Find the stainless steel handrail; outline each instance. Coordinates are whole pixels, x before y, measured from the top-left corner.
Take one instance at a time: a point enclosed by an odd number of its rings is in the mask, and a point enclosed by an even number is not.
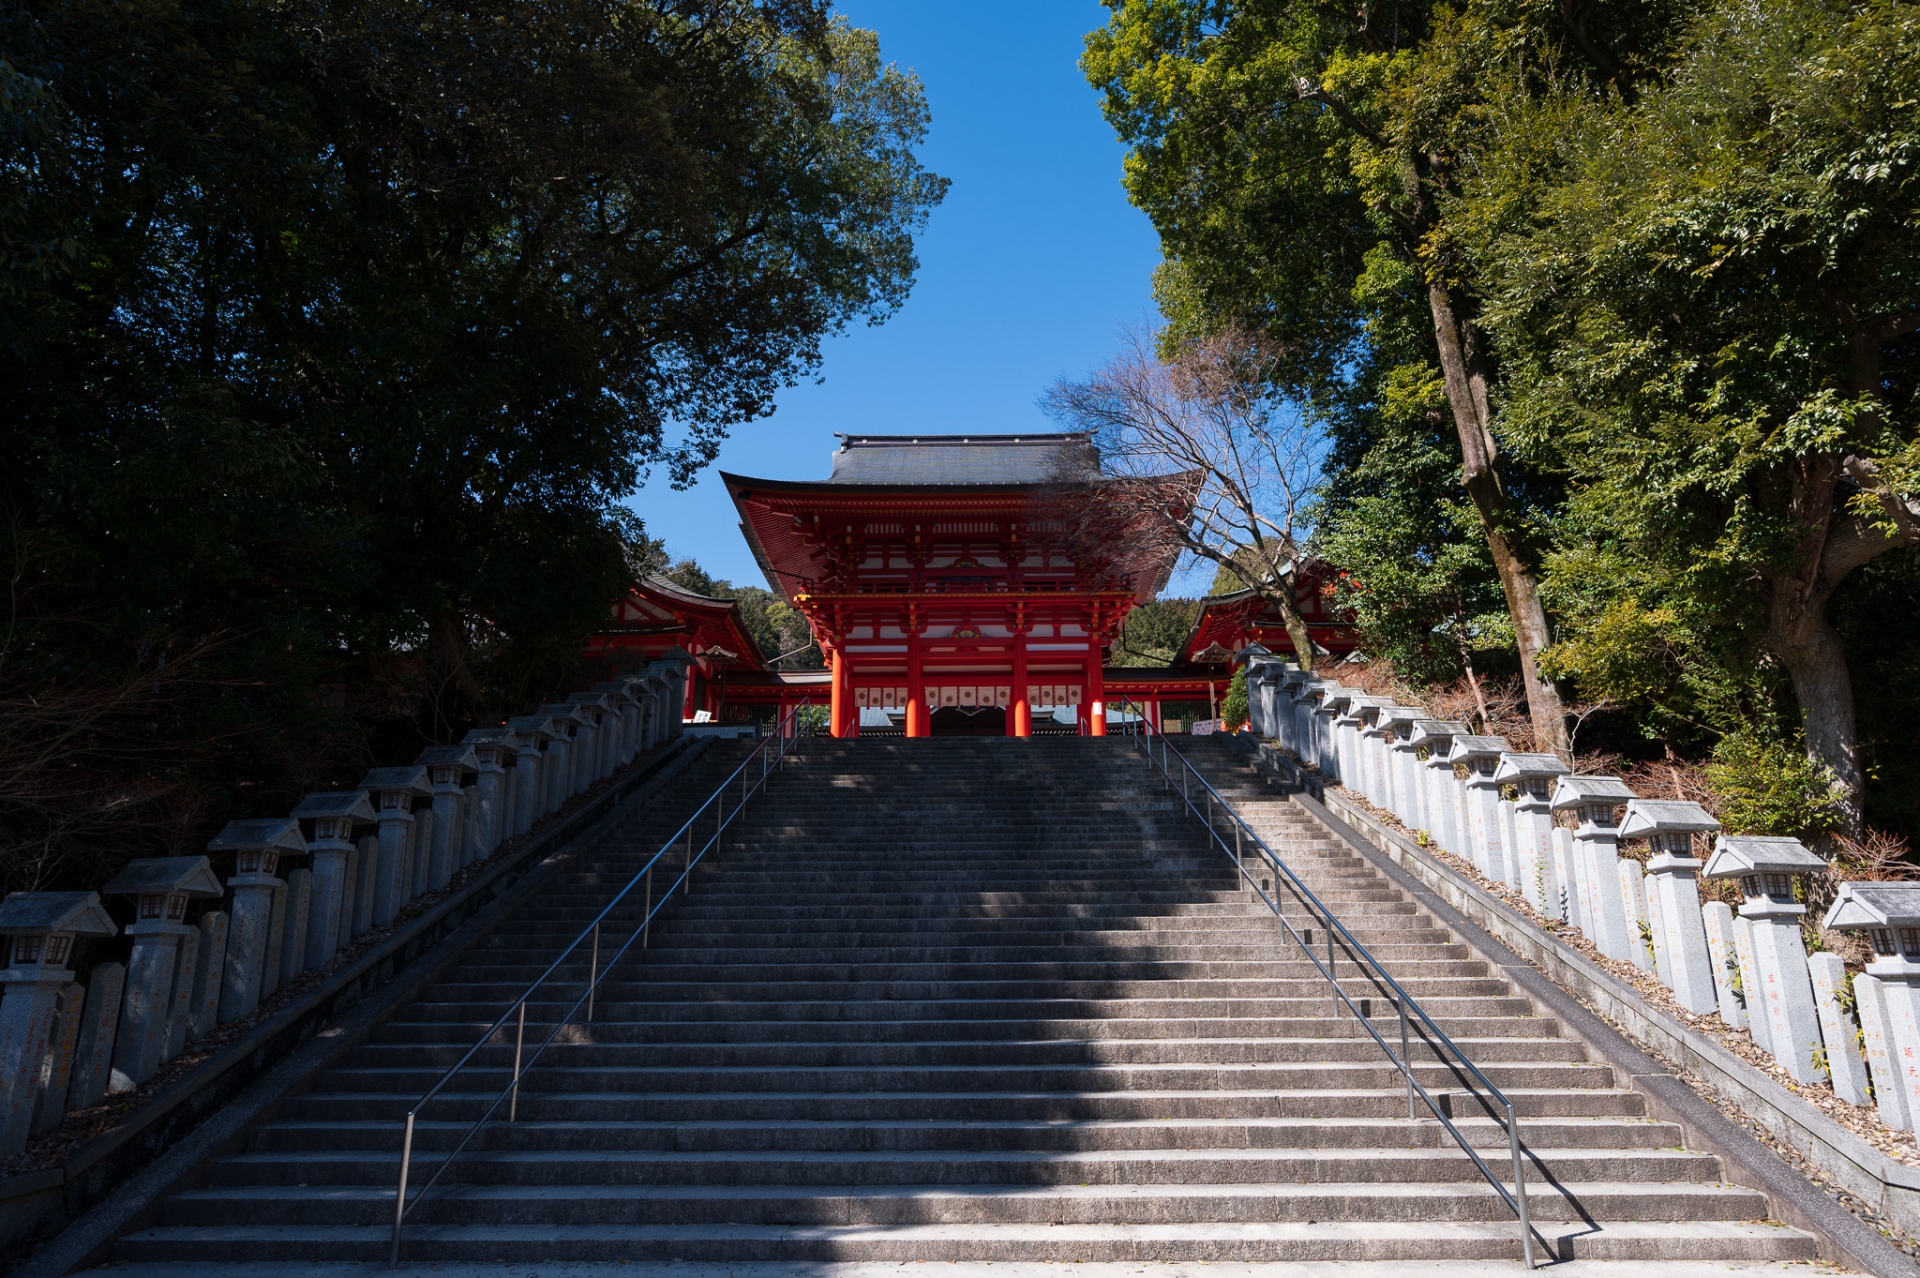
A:
[[[1407,1081],[1410,1122],[1416,1119],[1415,1096],[1419,1097],[1519,1219],[1525,1267],[1534,1268],[1533,1232],[1530,1225],[1524,1174],[1523,1151],[1513,1104],[1483,1073],[1262,838],[1153,723],[1144,706],[1127,699],[1128,720],[1121,723],[1121,732],[1137,741],[1149,765],[1158,766],[1169,790],[1177,789],[1188,808],[1207,825],[1212,840],[1235,862],[1237,870],[1328,982],[1336,1017],[1343,1002]],[[1481,1104],[1506,1129],[1515,1190],[1510,1192],[1453,1122],[1451,1116],[1415,1076],[1408,1049],[1408,1015],[1425,1027],[1431,1045],[1441,1045],[1480,1085],[1494,1105]],[[1338,979],[1334,968],[1336,931],[1349,955],[1374,987],[1394,1002],[1400,1021],[1400,1051],[1397,1055]],[[1283,876],[1295,898],[1320,920],[1326,933],[1326,962],[1314,954],[1310,926],[1304,938],[1286,917],[1279,900],[1278,886]],[[1275,889],[1271,896],[1246,869],[1245,846],[1249,841],[1275,872]],[[1234,843],[1230,847],[1215,823],[1215,813],[1223,813],[1231,823]],[[1204,811],[1194,794],[1196,781],[1206,805]],[[1177,788],[1170,759],[1181,769]],[[1154,740],[1160,744],[1160,759],[1154,759]]]
[[[520,1084],[539,1057],[584,1006],[591,1022],[596,991],[637,940],[645,949],[651,921],[682,886],[691,895],[691,872],[710,850],[716,850],[726,827],[741,815],[749,798],[760,792],[808,732],[809,702],[802,702],[776,718],[775,732],[755,748],[531,985],[518,996],[467,1052],[418,1099],[405,1115],[400,1168],[396,1192],[389,1268],[398,1268],[404,1221],[505,1100],[509,1108],[509,1122],[516,1121]],[[408,1185],[417,1116],[511,1020],[516,1021],[514,1067],[510,1081],[408,1201]],[[531,998],[584,943],[591,941],[589,979],[585,992],[568,1008],[530,1057],[523,1058],[527,1005]],[[599,958],[601,926],[613,910],[644,884],[644,916],[603,968]],[[655,900],[651,891],[654,867],[684,844],[684,860],[678,875]],[[710,824],[712,832],[696,853],[694,847],[697,827]],[[729,815],[726,805],[728,793],[737,779],[740,794]],[[756,779],[751,770],[757,760],[760,770]]]

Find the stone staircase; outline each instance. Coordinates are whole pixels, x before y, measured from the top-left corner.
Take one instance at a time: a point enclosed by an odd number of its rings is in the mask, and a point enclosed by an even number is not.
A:
[[[1275,925],[1121,739],[813,741],[653,933],[651,947],[604,986],[594,1024],[572,1027],[525,1082],[517,1122],[486,1129],[410,1218],[405,1255],[413,1262],[643,1260],[732,1261],[1502,1260],[1521,1254],[1512,1215],[1433,1120],[1408,1122],[1404,1085],[1354,1019],[1332,1015],[1326,986]],[[1192,743],[1258,828],[1518,1106],[1529,1146],[1532,1217],[1559,1255],[1619,1260],[1781,1261],[1813,1257],[1811,1237],[1765,1221],[1764,1198],[1721,1182],[1717,1160],[1682,1149],[1679,1129],[1644,1117],[1642,1102],[1371,869],[1219,748]],[[529,903],[231,1156],[117,1247],[119,1262],[384,1261],[403,1113],[648,855],[728,761],[712,754],[677,802],[649,815]],[[490,1046],[419,1126],[414,1177],[423,1181],[510,1075],[512,1040]],[[528,1015],[532,1043],[582,988],[585,961]],[[1501,1166],[1505,1134],[1461,1105],[1459,1124]],[[1429,1088],[1459,1087],[1437,1059],[1420,1070]],[[1398,1034],[1390,1007],[1375,1022]]]

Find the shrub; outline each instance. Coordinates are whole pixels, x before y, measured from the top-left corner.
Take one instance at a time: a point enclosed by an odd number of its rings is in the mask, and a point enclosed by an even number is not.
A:
[[[1713,760],[1706,768],[1708,784],[1720,796],[1720,819],[1730,833],[1794,836],[1808,842],[1834,829],[1841,823],[1845,793],[1830,770],[1787,742],[1767,739],[1750,732],[1728,734],[1716,745]]]

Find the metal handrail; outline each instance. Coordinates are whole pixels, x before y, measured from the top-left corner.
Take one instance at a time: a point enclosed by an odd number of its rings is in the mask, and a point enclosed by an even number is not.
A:
[[[726,827],[741,815],[749,798],[760,792],[807,732],[806,715],[811,703],[803,701],[776,718],[775,732],[759,744],[573,940],[536,980],[522,992],[454,1065],[447,1069],[406,1113],[391,1242],[390,1268],[398,1268],[404,1221],[505,1100],[509,1107],[509,1122],[516,1121],[520,1083],[538,1059],[584,1005],[588,1022],[593,1020],[595,992],[637,940],[645,949],[652,920],[681,887],[692,894],[691,870],[718,845]],[[409,1201],[408,1184],[417,1116],[511,1020],[516,1020],[514,1069],[510,1081]],[[546,1038],[523,1060],[527,1004],[536,992],[590,939],[591,945],[590,973],[586,990],[558,1020]],[[600,932],[603,922],[635,889],[645,886],[644,917],[603,968],[600,961]],[[655,900],[651,892],[654,867],[684,843],[685,855],[679,874]],[[696,853],[694,846],[696,828],[712,808],[712,833]],[[726,807],[728,792],[738,779],[740,796],[729,813]],[[757,759],[761,768],[756,779],[750,770]]]
[[[1123,725],[1122,734],[1135,739],[1149,764],[1159,767],[1169,791],[1175,788],[1174,763],[1179,767],[1178,788],[1184,804],[1207,825],[1210,837],[1235,863],[1238,872],[1328,982],[1336,1018],[1343,1002],[1407,1081],[1409,1121],[1416,1120],[1415,1097],[1419,1097],[1519,1219],[1525,1267],[1534,1268],[1533,1232],[1529,1220],[1521,1139],[1513,1104],[1439,1027],[1408,993],[1181,752],[1171,746],[1141,705],[1128,699],[1120,704],[1133,707],[1131,720]],[[1510,1192],[1454,1124],[1450,1115],[1415,1076],[1408,1048],[1408,1015],[1424,1026],[1429,1045],[1441,1045],[1480,1085],[1499,1111],[1481,1103],[1507,1133],[1515,1191]],[[1335,933],[1364,976],[1394,1003],[1400,1019],[1400,1050],[1398,1055],[1371,1023],[1368,1009],[1356,1004],[1335,973]],[[1288,921],[1280,904],[1278,888],[1283,876],[1295,898],[1322,921],[1326,935],[1326,962],[1314,953],[1310,926],[1305,937]],[[1275,872],[1275,890],[1271,896],[1247,870],[1244,847],[1248,840]],[[1224,813],[1231,823],[1234,843],[1230,847],[1215,823],[1215,812]],[[1193,794],[1196,781],[1206,805],[1204,812]],[[1154,759],[1154,739],[1160,743],[1160,758]]]

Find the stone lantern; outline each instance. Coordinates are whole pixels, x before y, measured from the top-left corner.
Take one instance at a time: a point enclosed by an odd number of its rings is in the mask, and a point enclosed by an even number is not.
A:
[[[545,715],[530,715],[510,718],[505,725],[517,760],[510,779],[514,791],[509,806],[513,821],[506,831],[507,838],[525,834],[545,813],[543,744],[552,742],[558,731]]]
[[[1514,845],[1522,895],[1545,915],[1565,921],[1579,923],[1567,870],[1557,863],[1550,794],[1556,779],[1572,770],[1554,754],[1503,753],[1493,777],[1497,783],[1514,786],[1516,794],[1513,813]]]
[[[1389,697],[1364,696],[1355,698],[1349,707],[1349,715],[1353,720],[1353,733],[1356,759],[1355,780],[1361,794],[1376,806],[1384,807],[1385,783],[1384,768],[1385,750],[1381,741],[1382,732],[1378,725],[1381,713],[1395,705]]]
[[[588,691],[567,696],[565,703],[580,708],[586,721],[581,731],[587,735],[575,751],[575,792],[581,792],[591,787],[609,771],[607,749],[615,730],[616,714],[612,698],[605,692]]]
[[[1298,751],[1303,762],[1311,765],[1324,776],[1331,776],[1336,771],[1324,748],[1323,721],[1320,712],[1324,699],[1335,685],[1324,679],[1311,676],[1298,690],[1294,710],[1295,729],[1300,741]]]
[[[1472,859],[1461,836],[1462,820],[1461,788],[1457,783],[1449,756],[1454,738],[1468,735],[1467,726],[1459,722],[1420,718],[1413,723],[1410,744],[1413,749],[1425,820],[1424,828],[1437,846],[1454,855]]]
[[[1503,820],[1499,784],[1494,777],[1501,757],[1510,752],[1510,745],[1504,737],[1466,734],[1453,737],[1448,761],[1467,772],[1463,787],[1463,832],[1476,868],[1487,878],[1516,888],[1519,883],[1511,853],[1509,830]]]
[[[1722,836],[1704,870],[1706,879],[1737,880],[1746,900],[1737,913],[1748,924],[1758,988],[1746,990],[1749,1020],[1766,1019],[1766,1044],[1794,1081],[1805,1084],[1825,1078],[1825,1071],[1815,1067],[1814,1052],[1822,1047],[1822,1036],[1799,922],[1807,907],[1794,901],[1796,875],[1826,870],[1826,863],[1793,838],[1754,836]]]
[[[128,964],[109,1091],[130,1091],[149,1079],[163,1062],[176,988],[192,986],[197,965],[200,933],[183,922],[190,899],[221,897],[223,890],[206,855],[135,859],[101,889],[104,894],[131,897],[135,904],[136,920],[125,929],[135,944]],[[260,955],[264,958],[270,909],[255,914]],[[226,958],[231,968],[231,943]]]
[[[1634,801],[1636,794],[1618,777],[1562,775],[1557,778],[1550,805],[1553,812],[1572,812],[1577,823],[1569,838],[1574,878],[1582,901],[1583,929],[1603,956],[1624,962],[1632,959],[1635,939],[1620,881],[1615,807]],[[1566,832],[1556,831],[1555,838]]]
[[[626,681],[614,680],[594,684],[591,690],[607,695],[612,706],[613,723],[609,732],[604,773],[610,773],[629,762],[634,754],[632,730],[638,695],[633,685]]]
[[[676,646],[663,655],[660,663],[665,680],[666,717],[664,727],[665,740],[681,736],[686,714],[685,708],[690,669],[694,663],[694,657],[682,647]]]
[[[588,690],[589,694],[599,697],[605,709],[600,726],[597,772],[602,777],[609,775],[622,764],[622,737],[625,724],[625,712],[629,699],[625,686],[610,681],[593,684]]]
[[[1361,734],[1366,727],[1368,710],[1377,711],[1377,700],[1354,691],[1346,696],[1334,723],[1337,758],[1342,786],[1356,793],[1365,794],[1365,771],[1361,748]]]
[[[432,796],[425,769],[416,765],[373,769],[362,780],[360,786],[370,794],[375,809],[378,826],[377,864],[373,878],[372,927],[386,927],[398,916],[412,896],[413,861],[420,856],[430,826],[426,820],[417,821],[413,811],[415,800]]]
[[[1701,1014],[1717,1010],[1718,1000],[1695,877],[1702,864],[1692,856],[1692,836],[1718,832],[1719,822],[1697,804],[1688,801],[1635,799],[1629,803],[1619,833],[1619,838],[1646,838],[1652,854],[1647,864],[1649,909],[1653,926],[1658,977],[1673,990],[1677,1001],[1689,1012]]]
[[[1425,829],[1425,812],[1421,785],[1422,773],[1412,740],[1415,723],[1430,717],[1429,712],[1421,707],[1393,706],[1382,710],[1377,721],[1383,749],[1385,806],[1411,830]]]
[[[481,860],[491,855],[507,835],[511,814],[511,794],[506,766],[516,758],[512,732],[505,725],[472,729],[459,743],[473,750],[478,776],[473,795],[469,860]]]
[[[1822,924],[1827,928],[1865,933],[1874,958],[1852,982],[1873,1076],[1876,1103],[1883,1120],[1895,1130],[1912,1130],[1920,1110],[1920,882],[1850,882],[1842,885]]]
[[[415,870],[416,892],[436,891],[446,886],[453,874],[463,863],[463,834],[465,827],[465,784],[468,774],[478,772],[478,762],[472,747],[464,745],[428,747],[417,756],[415,763],[426,770],[432,793],[431,833],[424,870]]]
[[[1317,764],[1322,778],[1344,782],[1345,759],[1341,752],[1343,740],[1336,726],[1348,707],[1354,694],[1350,689],[1330,681],[1324,681],[1317,691],[1313,715],[1314,742]]]
[[[545,771],[545,803],[543,815],[558,811],[576,791],[574,787],[576,762],[574,753],[580,732],[589,717],[588,712],[577,706],[563,703],[541,705],[535,713],[546,717],[553,735],[543,756]]]
[[[1309,744],[1301,730],[1299,707],[1305,689],[1312,681],[1312,675],[1290,662],[1283,665],[1264,665],[1262,673],[1264,703],[1268,706],[1267,720],[1270,733],[1285,747],[1292,750],[1303,763],[1309,762]]]
[[[54,1113],[63,1108],[71,1050],[83,996],[70,965],[75,941],[83,936],[112,936],[118,931],[94,892],[15,892],[0,903],[0,935],[6,936],[5,966],[0,975],[5,990],[0,1009],[0,1157],[21,1153],[33,1131],[44,1092]],[[57,1042],[67,1044],[66,1062],[48,1059]]]
[[[307,823],[312,832],[307,844],[312,857],[312,888],[308,927],[304,940],[306,968],[316,970],[332,959],[351,934],[349,886],[353,858],[359,854],[353,837],[355,828],[377,824],[377,814],[365,790],[309,794],[292,812],[293,819]]]

